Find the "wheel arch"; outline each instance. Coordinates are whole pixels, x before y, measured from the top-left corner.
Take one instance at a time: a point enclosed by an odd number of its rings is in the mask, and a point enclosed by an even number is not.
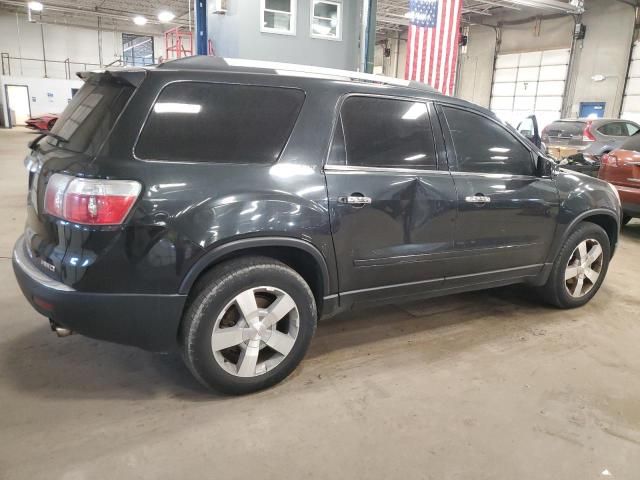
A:
[[[314,295],[319,314],[322,312],[323,299],[331,293],[330,275],[326,260],[320,251],[312,244],[304,240],[288,237],[258,237],[235,240],[215,248],[204,254],[191,268],[182,280],[179,291],[180,294],[188,294],[199,278],[212,268],[221,263],[234,258],[247,255],[254,255],[270,257],[282,262],[300,274],[309,285]]]
[[[564,244],[570,235],[574,232],[578,225],[584,222],[589,222],[598,225],[604,229],[608,236],[611,249],[611,258],[615,251],[618,240],[620,228],[620,220],[613,211],[606,209],[594,209],[582,213],[575,218],[566,228],[561,240],[556,247],[554,251],[554,259],[560,249]]]

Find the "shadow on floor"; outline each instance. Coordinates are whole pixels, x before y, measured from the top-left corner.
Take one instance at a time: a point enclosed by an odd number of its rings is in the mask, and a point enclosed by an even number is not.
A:
[[[226,398],[206,391],[190,374],[178,354],[154,354],[134,348],[107,343],[76,335],[66,338],[56,338],[43,320],[42,326],[5,344],[1,354],[0,377],[4,377],[19,390],[29,392],[40,397],[95,399],[141,399],[161,396],[191,401],[214,401]],[[495,315],[500,322],[509,322],[515,311],[540,321],[556,314],[557,310],[542,306],[527,289],[518,286],[488,291],[448,296],[415,303],[349,312],[320,323],[315,340],[307,358],[318,358],[340,349],[352,348],[399,336],[431,330],[472,321],[488,315]],[[476,340],[481,341],[482,335],[475,335]]]

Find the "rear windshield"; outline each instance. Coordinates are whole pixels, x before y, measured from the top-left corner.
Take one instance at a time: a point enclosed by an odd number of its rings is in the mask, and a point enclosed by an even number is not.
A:
[[[582,122],[559,121],[561,122],[555,122],[551,124],[546,127],[546,132],[549,137],[565,137],[577,135],[581,135],[586,125]]]
[[[48,142],[59,147],[67,150],[95,155],[110,131],[134,90],[131,85],[121,83],[112,77],[101,75],[91,77],[75,95],[58,120],[51,132],[53,136],[48,137]]]
[[[640,152],[640,133],[637,133],[633,135],[627,140],[622,144],[621,149],[625,150],[636,151]]]

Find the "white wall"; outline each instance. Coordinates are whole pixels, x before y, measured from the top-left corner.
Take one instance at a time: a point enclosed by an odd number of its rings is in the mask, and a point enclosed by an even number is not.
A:
[[[32,116],[47,113],[61,113],[67,105],[71,98],[71,88],[79,88],[83,85],[83,81],[78,79],[74,80],[34,78],[15,76],[0,76],[0,102],[2,109],[0,120],[0,124],[6,128],[9,124],[5,85],[24,85],[28,87],[31,112]]]
[[[631,6],[618,2],[590,2],[589,9],[583,17],[583,23],[588,26],[585,40],[578,44],[575,54],[574,74],[570,88],[568,105],[572,116],[578,115],[580,102],[606,102],[605,116],[618,116],[621,109],[625,79],[628,67],[634,31],[634,10]],[[590,78],[595,75],[603,75],[607,78],[602,82],[595,82]]]
[[[634,10],[630,5],[610,0],[585,0],[586,11],[581,20],[587,27],[586,40],[577,42],[574,57],[574,66],[570,75],[568,93],[565,99],[566,109],[565,115],[578,115],[580,102],[597,101],[606,101],[606,116],[615,116],[619,114],[631,46],[633,38]],[[494,29],[481,25],[475,25],[470,27],[468,52],[462,55],[458,96],[486,107],[489,107],[493,72],[493,60],[496,42]],[[501,41],[498,47],[498,53],[513,53],[571,47],[574,21],[570,15],[559,18],[543,20],[538,23],[535,19],[520,25],[501,25]],[[514,20],[514,13],[501,18],[490,17],[486,21]],[[605,82],[592,82],[591,77],[596,74],[606,75]]]
[[[107,65],[122,56],[122,33],[138,33],[154,36],[154,55],[156,59],[160,56],[164,56],[164,38],[157,26],[140,27],[122,22],[103,21],[101,30],[102,48],[99,48],[99,35],[97,27],[97,18],[94,25],[78,26],[59,24],[50,24],[30,23],[25,15],[11,13],[0,10],[0,52],[7,53],[12,57],[32,58],[37,61],[21,60],[11,60],[11,75],[31,77],[44,77],[43,48],[43,32],[44,34],[44,55],[47,60],[47,77],[56,78],[66,78],[64,65],[53,61],[62,62],[68,58],[73,63],[71,67],[71,76],[76,72],[99,67],[101,55],[103,65]]]

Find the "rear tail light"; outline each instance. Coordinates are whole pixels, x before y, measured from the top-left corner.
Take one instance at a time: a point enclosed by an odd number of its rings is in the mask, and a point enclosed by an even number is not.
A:
[[[616,156],[614,154],[610,153],[605,153],[601,158],[601,164],[603,165],[614,166],[618,166],[618,160]]]
[[[75,223],[91,225],[121,225],[131,210],[141,191],[141,184],[135,181],[123,180],[106,180],[86,179],[60,174],[54,174],[50,179],[46,188],[44,204],[45,212],[56,217]]]
[[[588,142],[592,142],[597,140],[591,131],[591,129],[592,123],[588,122],[583,131],[583,141]]]

